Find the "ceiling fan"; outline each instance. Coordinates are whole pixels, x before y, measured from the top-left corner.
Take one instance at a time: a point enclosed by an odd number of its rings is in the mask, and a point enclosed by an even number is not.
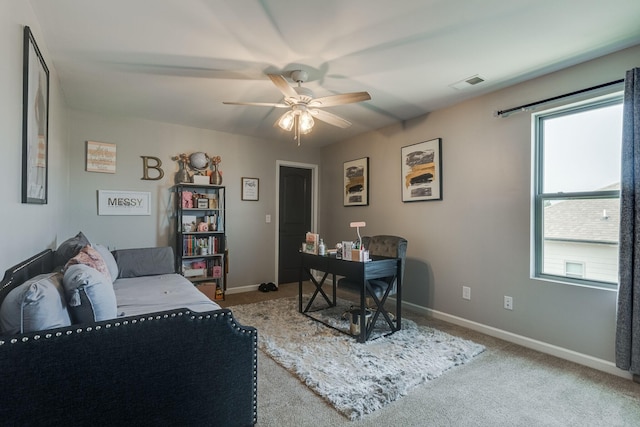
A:
[[[292,80],[298,83],[298,87],[291,87],[283,75],[269,74],[267,75],[284,96],[283,102],[277,103],[249,102],[238,102],[224,101],[223,104],[238,105],[261,106],[290,109],[275,122],[274,126],[278,126],[287,131],[294,130],[294,138],[300,146],[300,135],[309,133],[314,125],[314,118],[341,128],[348,128],[352,123],[334,114],[321,109],[321,108],[365,101],[371,99],[368,92],[357,92],[333,95],[316,98],[311,90],[300,85],[308,79],[308,73],[303,70],[294,70],[290,74]]]

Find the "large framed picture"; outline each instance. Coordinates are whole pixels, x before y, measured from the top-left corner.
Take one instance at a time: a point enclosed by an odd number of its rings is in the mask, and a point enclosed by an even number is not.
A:
[[[22,190],[22,203],[47,204],[48,188],[48,125],[49,103],[49,71],[40,52],[30,28],[25,25],[23,36],[23,129]]]
[[[344,170],[343,174],[344,180],[343,194],[344,202],[344,206],[364,206],[368,205],[369,185],[369,158],[366,157],[355,160],[344,162]]]
[[[402,146],[401,152],[402,166],[401,164],[402,178],[402,202],[442,200],[442,160],[441,139],[438,138],[427,141],[403,147]]]

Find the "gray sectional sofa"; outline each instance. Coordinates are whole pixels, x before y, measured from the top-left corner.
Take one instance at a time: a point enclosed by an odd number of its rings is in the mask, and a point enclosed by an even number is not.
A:
[[[0,388],[5,396],[0,403],[0,419],[3,425],[146,426],[248,426],[257,423],[257,329],[238,324],[230,310],[221,308],[175,272],[172,248],[126,249],[105,253],[105,247],[99,248],[109,273],[84,262],[80,250],[86,238],[80,233],[61,245],[56,251],[46,250],[8,269],[0,285]]]

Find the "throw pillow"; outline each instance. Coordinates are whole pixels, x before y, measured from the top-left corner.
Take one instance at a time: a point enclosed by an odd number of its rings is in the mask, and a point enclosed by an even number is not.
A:
[[[126,278],[175,273],[175,261],[173,249],[168,247],[145,248],[123,249],[114,251],[114,257],[118,265],[120,278]]]
[[[62,273],[47,273],[36,276],[9,292],[0,307],[0,327],[5,334],[13,334],[24,333],[69,326],[71,322],[64,296],[64,291],[62,285]]]
[[[89,245],[84,246],[78,254],[69,260],[65,266],[65,271],[72,265],[79,264],[83,264],[93,268],[101,273],[112,283],[112,277],[106,264],[99,252]]]
[[[89,323],[97,321],[112,319],[117,317],[117,301],[112,283],[101,273],[97,270],[84,264],[75,264],[69,266],[64,273],[63,282],[64,290],[67,297],[69,310],[74,323]]]
[[[118,266],[116,261],[112,253],[105,246],[97,243],[94,247],[100,254],[105,262],[110,274],[112,281],[114,281],[118,278],[119,272]]]
[[[63,266],[73,257],[84,247],[90,243],[86,236],[80,231],[77,235],[68,239],[59,245],[57,249],[54,253],[54,266]]]

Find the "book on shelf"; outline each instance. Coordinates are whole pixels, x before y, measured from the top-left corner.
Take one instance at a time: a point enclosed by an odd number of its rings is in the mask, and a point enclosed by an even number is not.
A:
[[[214,255],[220,253],[220,237],[211,235],[202,237],[195,235],[184,235],[183,239],[182,256]]]

